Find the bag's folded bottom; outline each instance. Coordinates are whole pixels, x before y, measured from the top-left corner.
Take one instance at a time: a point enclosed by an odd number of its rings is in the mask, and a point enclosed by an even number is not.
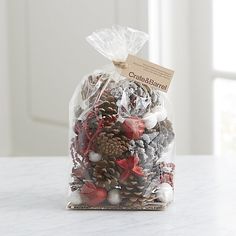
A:
[[[163,203],[159,202],[159,203],[152,204],[145,206],[137,206],[133,207],[123,206],[115,206],[111,205],[95,206],[93,207],[82,204],[76,204],[69,202],[67,206],[67,209],[76,210],[122,210],[139,211],[137,210],[146,211],[160,211],[165,210],[165,208],[171,203]]]

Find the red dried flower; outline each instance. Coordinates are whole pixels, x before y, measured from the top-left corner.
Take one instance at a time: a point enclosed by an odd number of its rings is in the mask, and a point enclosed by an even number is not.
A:
[[[173,174],[171,173],[164,173],[164,174],[160,176],[160,182],[163,183],[167,183],[171,185],[173,188]]]
[[[89,143],[89,139],[87,133],[86,135],[86,130],[83,126],[84,123],[82,121],[78,121],[75,126],[74,128],[74,132],[78,135],[75,138],[74,142],[74,146],[77,153],[83,156],[84,156],[85,153],[87,149]]]
[[[87,182],[82,186],[80,194],[82,198],[83,202],[89,206],[96,206],[103,202],[106,198],[107,196],[107,192],[104,188],[96,187],[93,183]]]
[[[123,131],[125,134],[127,138],[132,139],[139,139],[142,134],[143,134],[145,127],[144,121],[141,119],[137,117],[132,117],[125,119],[125,120],[122,125]]]
[[[173,163],[166,163],[162,162],[164,163],[160,163],[160,168],[161,166],[162,173],[160,177],[160,182],[163,183],[167,183],[171,185],[173,188],[173,177],[174,177],[173,173],[175,169],[175,164]]]
[[[94,140],[101,130],[104,125],[104,121],[98,117],[95,111],[90,111],[87,115],[86,119],[83,121],[78,120],[76,124],[75,123],[74,131],[77,136],[76,136],[74,145],[77,152],[78,153],[82,156],[87,156],[87,155],[92,148],[92,145]]]
[[[136,156],[130,156],[126,159],[116,160],[117,165],[123,169],[124,169],[123,173],[121,174],[120,179],[121,181],[125,181],[131,174],[134,174],[140,176],[144,176],[144,174],[141,167],[139,165],[138,167],[139,158]]]

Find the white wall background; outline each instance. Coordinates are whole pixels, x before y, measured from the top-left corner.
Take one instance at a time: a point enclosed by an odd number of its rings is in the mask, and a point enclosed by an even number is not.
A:
[[[137,0],[104,0],[96,1],[37,0],[33,1],[27,0],[0,0],[0,105],[1,109],[0,122],[0,156],[9,154],[18,155],[65,155],[67,151],[67,137],[68,129],[67,125],[68,103],[74,88],[82,75],[108,62],[87,45],[84,39],[92,30],[117,23],[148,31],[148,21],[152,24],[152,29],[157,27],[157,34],[151,35],[152,41],[159,46],[158,52],[150,54],[153,61],[175,70],[175,74],[169,94],[173,104],[177,138],[177,154],[204,154],[212,152],[212,131],[209,123],[210,117],[204,121],[204,114],[208,114],[207,109],[211,104],[202,108],[198,106],[199,100],[200,82],[209,75],[199,72],[204,63],[198,64],[200,56],[199,48],[195,48],[201,38],[197,33],[202,26],[204,33],[208,28],[204,24],[204,17],[198,22],[198,14],[206,15],[208,10],[203,7],[211,0],[190,1],[186,0],[151,0],[147,1]],[[148,3],[155,2],[158,9],[152,14],[152,18],[148,18]],[[201,131],[195,123],[199,123],[205,131],[203,139]],[[206,97],[211,95],[205,91],[201,100],[202,103]],[[147,58],[147,46],[142,55]],[[103,15],[104,9],[107,15]],[[205,39],[201,39],[203,45]],[[92,9],[91,4],[95,5]]]
[[[13,155],[63,155],[67,154],[68,138],[68,106],[70,98],[76,86],[84,75],[100,67],[109,61],[98,53],[86,42],[85,37],[96,29],[103,27],[109,27],[113,24],[118,24],[127,25],[142,30],[147,31],[147,7],[146,2],[139,0],[102,0],[98,1],[90,0],[83,1],[73,0],[69,1],[65,0],[37,0],[33,1],[27,0],[8,0],[8,11],[9,62],[9,71],[10,87],[11,93],[15,95],[11,97],[11,107],[12,121],[11,126],[13,131],[12,140],[12,151]]]
[[[10,115],[10,93],[9,89],[8,66],[8,52],[7,47],[8,49],[7,36],[7,1],[5,0],[0,0],[0,156],[10,155],[11,149],[11,140],[10,133],[11,135],[10,128],[11,124]]]
[[[163,65],[174,69],[175,73],[169,94],[173,103],[176,127],[177,145],[177,153],[182,154],[213,154],[213,87],[211,70],[212,68],[212,0],[206,0],[191,1],[187,0],[151,0],[151,2],[158,2],[159,10],[159,16],[153,21],[158,21],[161,30],[160,35],[160,55],[156,60]]]
[[[192,121],[191,123],[192,115],[190,110],[191,108],[191,95],[192,89],[190,85],[191,78],[190,65],[191,67],[190,44],[190,39],[189,30],[191,26],[191,20],[189,10],[189,0],[177,0],[173,1],[169,0],[165,0],[160,3],[161,27],[161,64],[173,69],[175,72],[171,85],[169,93],[173,105],[176,128],[177,153],[182,154],[188,154],[192,153]]]

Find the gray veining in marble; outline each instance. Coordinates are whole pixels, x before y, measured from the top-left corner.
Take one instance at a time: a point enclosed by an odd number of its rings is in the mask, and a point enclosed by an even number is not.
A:
[[[59,236],[89,236],[93,235],[100,236],[112,235],[159,236],[219,236],[232,236],[236,235],[236,177],[235,169],[236,163],[236,158],[217,158],[209,156],[178,156],[176,160],[177,169],[176,174],[176,183],[175,202],[163,212],[144,212],[106,211],[73,211],[65,210],[67,185],[70,167],[70,162],[69,158],[57,157],[0,158],[0,236],[50,236],[54,235]]]

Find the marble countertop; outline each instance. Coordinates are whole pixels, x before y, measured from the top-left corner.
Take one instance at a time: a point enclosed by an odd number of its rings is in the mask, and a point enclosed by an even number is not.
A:
[[[0,158],[0,236],[6,236],[73,236],[93,235],[100,236],[132,235],[167,236],[183,236],[188,235],[195,236],[231,236],[236,235],[236,176],[235,172],[236,158],[223,157],[219,158],[211,156],[176,156],[176,183],[175,202],[162,212],[126,211],[71,211],[65,209],[67,189],[67,181],[69,180],[70,164],[69,158],[63,157],[26,157]]]

